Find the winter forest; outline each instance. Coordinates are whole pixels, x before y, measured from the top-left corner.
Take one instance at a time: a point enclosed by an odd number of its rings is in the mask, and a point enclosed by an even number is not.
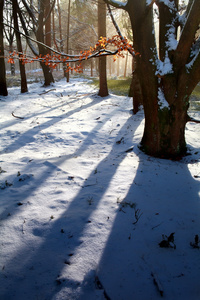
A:
[[[200,300],[199,277],[200,273],[200,0],[0,0],[0,300],[154,300],[158,299],[175,300]]]

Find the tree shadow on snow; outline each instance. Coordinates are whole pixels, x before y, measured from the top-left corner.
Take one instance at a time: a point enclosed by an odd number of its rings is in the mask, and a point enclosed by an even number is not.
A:
[[[127,154],[125,150],[131,146],[132,141],[127,140],[125,144],[120,146],[115,143],[107,157],[100,161],[98,165],[92,171],[87,179],[79,189],[76,196],[71,202],[68,207],[61,216],[50,223],[41,224],[38,220],[26,220],[27,232],[23,234],[29,234],[30,238],[26,243],[17,250],[13,257],[5,266],[4,273],[1,282],[1,295],[2,299],[10,300],[13,299],[17,300],[26,299],[66,299],[65,291],[71,295],[69,299],[75,299],[82,280],[81,269],[81,264],[84,264],[84,256],[79,257],[80,265],[76,266],[76,262],[73,259],[78,251],[78,249],[83,242],[84,233],[90,224],[90,218],[100,204],[121,162],[123,161]],[[94,201],[91,206],[88,198],[89,192],[89,183],[94,181],[94,175],[97,168],[99,173],[98,178],[98,184],[95,180],[93,187]],[[59,168],[58,165],[63,161],[58,159],[57,166],[48,161],[45,165],[49,170],[48,177]],[[130,120],[128,120],[119,131],[115,141],[120,139],[126,130]],[[97,263],[93,262],[91,268],[95,268]],[[116,157],[113,165],[113,151]],[[40,186],[45,181],[45,176],[41,181]],[[56,296],[63,291],[64,296]],[[86,205],[79,206],[84,200]],[[83,147],[79,154],[86,149]],[[76,280],[73,278],[79,278],[79,272],[81,278]],[[85,106],[84,108],[91,106],[91,104]],[[28,227],[30,223],[30,233]],[[133,131],[137,129],[138,123],[136,127]],[[77,274],[74,277],[72,273]],[[66,155],[65,160],[68,159]]]
[[[76,108],[57,116],[47,117],[49,120],[45,122],[36,125],[30,129],[21,134],[18,132],[15,133],[14,141],[8,146],[4,149],[0,151],[0,154],[13,152],[33,142],[36,140],[35,136],[41,132],[41,131],[46,129],[51,126],[52,126],[61,121],[70,117],[76,113],[81,111],[82,110],[87,109],[98,104],[99,102],[98,98],[93,98],[93,101],[90,102],[86,104],[81,105],[81,106]],[[51,109],[49,110],[51,111],[55,110],[60,107],[63,107],[64,104],[62,104],[57,107]],[[73,101],[76,102],[80,101],[80,99],[77,99]],[[45,114],[49,111],[46,112],[42,114]],[[83,98],[81,98],[82,102]],[[35,114],[34,115],[36,118]]]
[[[30,195],[37,191],[39,187],[47,181],[57,169],[56,166],[61,164],[69,159],[77,156],[81,156],[82,153],[87,150],[88,146],[91,142],[91,137],[96,135],[96,134],[105,124],[109,119],[109,115],[103,118],[101,122],[98,122],[91,132],[89,132],[87,137],[80,145],[72,154],[64,155],[60,158],[56,157],[52,157],[44,163],[44,159],[38,160],[29,161],[22,171],[23,174],[29,174],[31,169],[33,170],[39,168],[44,169],[38,177],[33,177],[31,181],[27,180],[25,182],[24,192],[19,188],[23,188],[23,182],[19,182],[21,177],[17,177],[17,173],[13,180],[13,174],[8,176],[4,179],[8,184],[8,185],[5,189],[1,189],[0,192],[2,197],[1,206],[0,220],[5,220],[11,213],[12,217],[17,213],[19,208],[17,204],[20,198],[20,203],[25,203],[26,197],[30,197]],[[13,201],[9,204],[7,200],[8,196],[17,200],[13,204]],[[58,162],[55,166],[54,164],[49,162],[52,160]],[[96,100],[94,104],[92,101],[91,105],[94,105],[98,103]],[[15,145],[16,148],[20,148],[20,146]],[[71,175],[70,173],[66,173],[67,176]],[[75,112],[74,111],[69,113],[70,115]],[[24,136],[20,138],[24,141]],[[19,189],[15,190],[18,185]],[[29,137],[30,133],[26,133]],[[9,188],[9,183],[11,185]]]
[[[112,229],[97,270],[97,274],[103,288],[108,296],[113,300],[128,300],[135,299],[139,300],[148,299],[160,299],[161,289],[164,291],[163,295],[169,299],[188,299],[197,300],[200,294],[199,279],[200,271],[198,250],[191,247],[190,242],[194,242],[194,235],[200,234],[199,230],[200,226],[200,188],[199,181],[192,176],[187,165],[184,161],[178,162],[174,162],[156,159],[146,156],[135,149],[134,152],[138,157],[139,163],[136,175],[130,188],[125,198],[119,206],[119,210],[114,221]],[[162,234],[168,236],[174,232],[174,243],[177,249],[170,248],[162,248],[158,245],[163,239]],[[154,284],[155,276],[157,282]]]

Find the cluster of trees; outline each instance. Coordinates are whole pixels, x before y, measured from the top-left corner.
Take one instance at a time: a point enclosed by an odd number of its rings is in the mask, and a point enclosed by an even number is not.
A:
[[[124,49],[130,52],[133,57],[134,65],[132,88],[134,111],[136,113],[140,104],[144,106],[145,120],[145,126],[141,146],[146,153],[159,157],[176,159],[186,154],[185,127],[187,122],[192,120],[188,117],[189,99],[193,90],[200,80],[200,37],[199,33],[200,13],[200,0],[129,0],[125,1],[107,0],[97,0],[98,8],[98,36],[106,36],[106,4],[112,18],[111,6],[126,12],[125,18],[130,20],[130,35],[133,39],[134,51],[126,42],[113,17],[113,22],[118,32],[121,43],[116,51],[106,50],[105,44],[100,44],[100,49],[94,48],[87,58],[102,56],[99,60],[100,80],[100,95],[104,96],[108,94],[106,79],[106,60],[105,56],[115,54]],[[64,51],[64,41],[61,23],[59,0],[12,0],[0,0],[0,49],[1,53],[0,62],[0,90],[3,95],[7,95],[5,76],[5,69],[3,65],[4,56],[3,41],[4,32],[3,13],[4,4],[10,9],[10,22],[15,33],[19,55],[22,51],[21,44],[21,30],[30,48],[36,56],[45,57],[52,52],[52,40],[59,54]],[[87,20],[87,16],[92,14],[94,0],[83,1],[73,0],[73,6],[78,8],[78,12],[87,10],[86,19],[82,15],[78,17],[79,24],[77,28],[80,44],[87,48],[87,40],[82,40],[82,33],[80,29],[83,25],[83,31],[87,27],[91,31],[95,32],[92,22]],[[68,62],[86,59],[84,55],[80,57],[69,54],[69,28],[70,0],[68,0],[67,16],[66,49],[68,53],[63,62],[63,68],[68,67]],[[45,77],[45,86],[54,81],[51,70],[45,59],[40,61]],[[60,41],[55,38],[54,21],[55,5],[58,13]],[[37,42],[37,51],[32,42],[32,32]],[[53,39],[48,36],[53,32]],[[23,69],[23,62],[20,71]],[[53,23],[53,31],[51,28]]]
[[[52,64],[47,63],[56,52],[57,55],[55,65],[61,62],[62,57],[63,73],[69,82],[69,72],[65,72],[70,64],[66,61],[69,56],[71,60],[78,63],[80,51],[88,50],[93,44],[94,46],[100,36],[105,36],[104,31],[105,26],[100,20],[98,25],[98,20],[102,19],[102,12],[106,6],[103,0],[99,1],[61,0],[2,0],[0,9],[1,17],[1,52],[1,70],[0,83],[1,85],[0,94],[5,95],[7,94],[5,75],[4,55],[5,50],[11,53],[15,50],[16,55],[19,59],[20,71],[22,81],[21,92],[26,92],[27,88],[25,68],[24,63],[32,61],[39,61],[44,75],[44,85],[48,87],[54,80],[52,73]],[[10,63],[14,62],[14,58],[10,53]],[[14,64],[11,64],[11,70],[14,74]],[[36,58],[31,60],[31,56]],[[63,53],[68,54],[63,56]],[[103,19],[103,22],[107,20]],[[6,45],[4,50],[4,44]]]

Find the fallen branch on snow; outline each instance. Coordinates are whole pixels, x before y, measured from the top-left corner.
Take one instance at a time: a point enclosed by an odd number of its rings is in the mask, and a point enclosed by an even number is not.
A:
[[[57,89],[50,89],[50,90],[40,93],[39,95],[47,94],[48,92],[56,90]]]
[[[200,120],[193,119],[193,118],[188,115],[187,116],[187,122],[191,122],[200,123]]]

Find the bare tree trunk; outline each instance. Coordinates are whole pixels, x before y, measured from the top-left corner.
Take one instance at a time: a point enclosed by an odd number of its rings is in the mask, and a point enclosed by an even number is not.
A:
[[[71,2],[72,1],[68,0],[68,14],[67,29],[67,45],[66,52],[69,53],[69,42],[70,26],[70,12]],[[69,82],[69,70],[66,74],[67,82]]]
[[[91,59],[91,65],[90,63],[91,69],[91,77],[93,77],[93,59]]]
[[[99,60],[99,90],[98,95],[102,97],[108,96],[107,78],[106,61],[107,61],[106,57],[100,57]],[[100,39],[101,36],[104,37],[106,36],[106,5],[104,1],[102,0],[98,0],[98,35]]]
[[[45,0],[45,1],[44,18],[46,19],[45,26],[45,44],[49,46],[50,48],[51,46],[51,40],[52,42],[51,37],[51,14],[49,15],[51,5],[50,4],[50,0]],[[51,54],[50,50],[47,50],[49,54]]]
[[[64,52],[64,44],[63,40],[62,27],[62,22],[61,13],[60,4],[59,0],[57,0],[58,13],[59,27],[59,34],[60,38],[59,36],[60,42],[60,51],[63,52]],[[64,77],[68,78],[67,77],[67,69],[66,64],[67,63],[63,62],[63,73]]]
[[[43,28],[44,16],[44,2],[41,0],[39,0],[39,13],[38,22],[38,26],[37,30],[36,35],[37,40],[43,43],[44,43],[44,32]],[[44,86],[48,86],[54,81],[52,73],[50,67],[43,62],[40,63],[40,64],[42,68],[44,76]],[[48,54],[47,50],[46,49],[43,45],[39,44],[38,43],[39,52],[41,55],[43,57]]]
[[[128,58],[128,53],[127,51],[126,55],[124,69],[124,76],[125,78],[127,74],[127,70]]]
[[[3,14],[4,0],[0,0],[0,95],[7,96],[8,94],[7,90],[6,77],[5,63],[4,58],[4,52],[3,35]]]
[[[15,76],[15,64],[10,64],[11,75],[14,76]],[[9,44],[9,50],[12,54],[13,50],[13,44]]]
[[[129,97],[133,97],[133,113],[135,114],[139,111],[139,107],[143,104],[142,93],[141,87],[137,71],[135,58],[133,58],[132,64],[132,68],[133,70],[131,83],[129,93]]]
[[[17,9],[18,5],[17,4],[17,0],[13,0],[13,16],[14,22],[15,34],[17,43],[17,47],[19,58],[20,75],[21,77],[21,93],[24,93],[28,91],[26,76],[25,66],[20,58],[21,58],[24,56],[22,55],[23,51],[22,46],[21,39],[19,31],[18,21],[17,14]]]

